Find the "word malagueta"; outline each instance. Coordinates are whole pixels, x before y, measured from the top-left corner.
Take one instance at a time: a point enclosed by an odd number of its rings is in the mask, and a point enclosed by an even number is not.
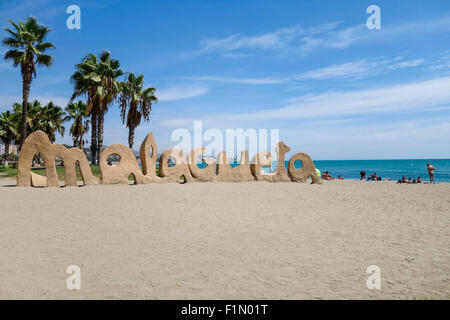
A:
[[[128,176],[133,175],[135,184],[166,182],[178,182],[182,176],[185,182],[239,182],[243,181],[296,182],[306,182],[309,176],[313,183],[321,183],[321,179],[317,174],[313,161],[310,156],[305,153],[296,153],[290,158],[287,171],[285,165],[285,154],[291,150],[283,141],[279,142],[275,149],[278,161],[276,171],[270,174],[263,171],[262,167],[271,165],[273,160],[271,152],[260,152],[256,154],[250,163],[247,149],[241,152],[241,160],[239,166],[233,167],[228,163],[225,150],[219,153],[216,159],[203,157],[202,162],[206,165],[203,169],[197,165],[199,158],[206,149],[198,148],[191,151],[187,158],[181,149],[173,148],[164,151],[161,155],[159,161],[159,171],[156,175],[157,153],[157,148],[153,133],[149,133],[141,144],[140,151],[141,168],[132,150],[126,146],[119,144],[110,145],[101,153],[99,164],[101,179],[96,178],[92,173],[86,156],[81,149],[75,148],[70,149],[58,144],[51,144],[49,139],[43,131],[36,131],[28,136],[22,147],[19,157],[17,182],[17,186],[40,186],[59,187],[55,161],[57,157],[61,158],[64,164],[65,174],[65,186],[78,186],[75,167],[79,167],[84,185],[107,184],[113,184],[118,183],[129,184]],[[31,171],[33,159],[37,153],[43,156],[46,169],[46,176],[38,175]],[[120,162],[113,166],[109,165],[107,160],[110,155],[116,155],[120,156]],[[302,167],[298,169],[294,166],[297,161],[302,162]]]

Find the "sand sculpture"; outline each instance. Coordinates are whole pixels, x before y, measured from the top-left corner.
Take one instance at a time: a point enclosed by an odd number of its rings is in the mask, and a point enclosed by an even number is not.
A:
[[[99,162],[99,167],[101,172],[103,184],[111,184],[120,183],[129,184],[128,176],[132,175],[136,185],[151,182],[151,179],[143,174],[140,168],[137,160],[131,149],[123,145],[117,144],[106,147],[101,155]],[[116,165],[109,165],[107,162],[108,157],[112,155],[118,155],[120,158],[120,162]]]
[[[273,181],[271,182],[289,182],[292,180],[290,180],[286,169],[284,163],[285,165],[285,154],[291,150],[283,141],[280,141],[275,149],[277,156],[278,161],[277,162],[277,169],[273,177]]]
[[[152,180],[152,182],[159,182],[162,180],[156,175],[157,153],[157,147],[156,142],[154,138],[153,132],[150,132],[146,137],[141,145],[140,150],[140,157],[142,165],[142,170],[144,175],[150,177]]]
[[[98,179],[93,176],[87,159],[83,151],[77,148],[68,149],[61,145],[52,145],[46,134],[41,131],[36,131],[28,136],[22,147],[19,157],[18,165],[17,186],[40,186],[45,185],[59,187],[59,182],[56,170],[55,159],[60,156],[65,166],[65,186],[78,186],[75,167],[78,163],[83,181],[85,185],[91,185],[99,183]],[[34,155],[38,153],[43,156],[46,170],[46,179],[43,179],[31,173],[31,169]]]
[[[190,182],[194,181],[190,171],[189,166],[182,150],[176,148],[172,148],[167,150],[162,153],[160,159],[159,174],[163,179],[163,181],[170,181],[175,182],[179,181],[181,176],[184,176],[185,182]]]
[[[156,159],[157,151],[153,133],[149,133],[141,145],[140,151],[140,155],[143,167],[142,171],[136,158],[131,149],[123,145],[115,144],[107,147],[102,153],[99,161],[99,165],[102,177],[102,184],[112,184],[119,183],[128,184],[129,180],[128,177],[132,174],[135,184],[143,184],[153,182],[159,182],[162,180],[156,174]],[[114,154],[118,155],[120,158],[120,162],[116,165],[112,166],[107,163],[108,157]],[[152,150],[152,156],[150,156],[150,150]]]
[[[206,165],[203,169],[197,165],[200,155],[206,151],[203,147],[192,150],[187,160],[182,150],[174,148],[164,151],[159,160],[159,175],[156,174],[157,154],[157,147],[153,133],[149,133],[141,144],[140,150],[141,168],[132,150],[124,145],[116,144],[107,147],[100,156],[99,164],[102,184],[111,184],[116,183],[129,184],[129,175],[133,177],[135,183],[140,184],[160,182],[178,182],[183,175],[185,182],[202,181],[213,181],[230,182],[251,181],[288,182],[286,181],[305,182],[310,176],[313,183],[322,183],[316,172],[313,161],[310,156],[304,153],[297,153],[290,159],[287,171],[285,167],[285,154],[291,150],[284,142],[279,142],[275,149],[277,154],[277,167],[274,173],[267,174],[262,171],[262,167],[271,166],[273,159],[270,152],[259,152],[252,160],[250,165],[248,151],[244,150],[241,153],[241,160],[239,166],[233,167],[228,163],[225,151],[219,153],[217,162],[211,158],[201,158]],[[82,179],[85,185],[99,184],[99,179],[93,176],[87,159],[83,151],[77,148],[68,149],[61,145],[52,145],[44,132],[36,131],[28,136],[22,148],[19,158],[17,181],[17,186],[46,186],[59,187],[59,183],[56,170],[55,159],[61,157],[65,170],[65,186],[78,186],[75,167],[79,166]],[[31,172],[33,157],[38,153],[42,155],[45,162],[46,176],[38,175]],[[120,162],[115,165],[108,164],[108,157],[114,154],[120,156]],[[302,167],[298,169],[294,167],[297,160],[302,162]]]
[[[311,176],[313,183],[320,183],[321,180],[316,171],[313,161],[310,156],[305,153],[295,153],[290,159],[288,165],[288,173],[292,181],[301,182],[306,182],[307,178]],[[295,168],[295,164],[296,160],[302,162],[302,167],[298,169]]]
[[[241,160],[239,165],[235,167],[231,167],[231,166],[227,161],[226,152],[224,151],[220,152],[218,155],[217,174],[216,181],[228,182],[251,181],[255,180],[254,176],[251,173],[248,151],[244,150],[241,153]]]
[[[41,175],[31,172],[31,186],[36,187],[44,187],[48,185],[48,180],[46,176]]]
[[[291,179],[289,177],[284,164],[285,162],[285,154],[290,151],[290,147],[289,147],[282,141],[277,144],[277,146],[275,149],[278,158],[276,170],[274,173],[262,173],[262,167],[267,166],[271,167],[273,159],[270,152],[261,152],[254,156],[252,160],[251,169],[252,173],[258,181],[281,182],[291,182]]]
[[[272,156],[270,152],[260,152],[254,156],[252,160],[252,162],[250,166],[251,167],[251,171],[253,175],[257,181],[266,181],[273,182],[273,173],[265,173],[262,169],[262,167],[271,167],[273,160]]]
[[[188,159],[188,163],[190,171],[194,179],[198,181],[204,182],[209,181],[215,181],[216,177],[216,163],[214,159],[210,158],[202,158],[202,162],[206,163],[206,168],[199,168],[197,164],[199,159],[199,156],[203,154],[206,150],[205,148],[198,148],[193,150],[192,150]]]

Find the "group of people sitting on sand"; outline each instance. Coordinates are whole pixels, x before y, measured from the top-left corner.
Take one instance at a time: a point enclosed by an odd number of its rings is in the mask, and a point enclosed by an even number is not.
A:
[[[412,184],[423,183],[427,183],[422,180],[420,176],[416,179],[414,180],[410,178],[407,179],[405,176],[402,176],[402,179],[398,180],[397,183],[403,183]]]
[[[367,179],[366,176],[366,171],[361,171],[360,174],[360,180],[373,181],[383,181],[383,179],[375,173],[371,174]],[[391,180],[389,179],[384,179],[387,180]]]
[[[336,178],[331,176],[329,172],[327,171],[326,171],[323,173],[321,178],[324,180],[329,181],[337,179],[340,180],[344,180],[344,176],[343,178],[342,175],[340,175]]]
[[[380,181],[384,180],[375,173],[371,174],[367,179],[366,176],[366,172],[361,170],[360,175],[361,176],[360,180],[375,181]],[[336,180],[334,179],[340,180],[344,180],[344,176],[340,175],[336,178],[331,176],[329,172],[327,171],[325,171],[322,175],[322,179],[327,181]],[[384,179],[387,180],[391,180],[389,179]]]

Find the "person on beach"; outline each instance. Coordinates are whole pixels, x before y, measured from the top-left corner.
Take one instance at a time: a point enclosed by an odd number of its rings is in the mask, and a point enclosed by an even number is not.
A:
[[[339,175],[337,179],[340,180],[344,180],[344,176],[343,178],[342,175]]]
[[[373,175],[372,173],[368,179],[368,181],[377,181],[378,179],[377,175],[375,174],[377,173],[373,173]]]
[[[328,171],[325,171],[322,176],[322,179],[328,181],[334,180],[335,178],[330,175]]]
[[[416,181],[416,183],[420,184],[421,183],[423,182],[420,176],[419,176]]]
[[[435,167],[428,163],[426,164],[427,166],[428,173],[429,175],[430,183],[435,183],[434,177],[434,173]]]
[[[366,180],[366,171],[361,171],[360,174],[360,180]]]
[[[407,183],[408,180],[407,180],[405,176],[402,176],[402,178],[400,181],[399,179],[397,183]]]

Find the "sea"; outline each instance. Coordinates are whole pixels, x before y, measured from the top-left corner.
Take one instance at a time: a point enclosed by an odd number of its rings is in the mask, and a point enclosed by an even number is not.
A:
[[[399,180],[404,176],[413,180],[419,177],[424,181],[428,181],[428,174],[426,164],[429,163],[435,167],[435,182],[450,182],[450,159],[402,159],[400,160],[318,160],[314,161],[315,167],[322,172],[327,171],[334,177],[341,175],[344,179],[355,179],[360,180],[360,171],[366,171],[366,178],[375,173],[383,179]],[[267,167],[261,168],[268,173],[276,171],[277,162],[273,161],[271,168]],[[230,163],[231,167],[239,166],[239,162],[235,161]],[[198,166],[202,168],[207,165],[199,162]],[[301,162],[295,164],[296,168],[301,168]],[[285,161],[285,167],[288,168],[288,161]]]
[[[360,171],[366,171],[366,177],[373,173],[384,179],[399,180],[404,176],[407,178],[417,179],[417,177],[421,177],[423,181],[428,181],[428,174],[426,164],[430,163],[436,168],[434,173],[436,182],[450,182],[450,159],[404,159],[400,160],[318,160],[314,161],[315,167],[322,172],[328,171],[332,177],[336,177],[340,175],[346,179],[360,179]],[[276,169],[276,162],[273,162],[272,172]],[[284,164],[287,168],[288,161]],[[264,170],[270,171],[270,167]]]

